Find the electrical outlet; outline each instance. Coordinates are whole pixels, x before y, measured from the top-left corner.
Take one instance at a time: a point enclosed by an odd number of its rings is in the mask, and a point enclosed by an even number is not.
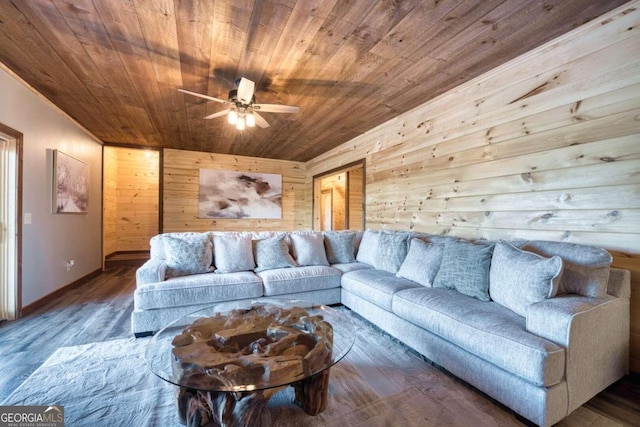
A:
[[[73,259],[69,260],[68,260],[66,264],[66,271],[69,271],[74,267],[75,263]]]

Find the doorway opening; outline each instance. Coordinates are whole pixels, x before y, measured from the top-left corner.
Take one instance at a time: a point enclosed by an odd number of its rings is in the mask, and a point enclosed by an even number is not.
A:
[[[355,230],[363,230],[365,223],[365,209],[364,205],[365,195],[365,161],[361,160],[314,177],[313,218],[313,228],[320,231]]]
[[[155,235],[161,232],[161,199],[160,166],[161,152],[156,149],[104,145],[103,150],[103,270],[113,263],[117,264],[140,265],[149,258],[149,240]]]
[[[21,177],[22,155],[22,134],[12,129],[0,124],[0,264],[0,320],[13,320],[20,317],[21,305],[21,239],[22,232],[21,225],[21,195],[22,181]]]

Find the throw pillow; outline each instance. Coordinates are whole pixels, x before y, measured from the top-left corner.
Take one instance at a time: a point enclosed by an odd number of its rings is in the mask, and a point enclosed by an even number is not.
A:
[[[489,276],[493,245],[476,245],[465,241],[445,242],[440,268],[434,280],[433,287],[442,288],[454,289],[459,292],[482,301],[490,301],[489,290]]]
[[[327,259],[330,264],[349,263],[355,262],[354,250],[355,232],[324,232],[324,242],[326,251]]]
[[[558,255],[563,261],[564,269],[557,294],[564,294],[571,293],[585,296],[603,298],[606,294],[612,257],[610,253],[599,247],[564,242],[542,241],[529,241],[522,249],[547,257]]]
[[[325,250],[323,235],[319,233],[303,234],[297,234],[293,233],[289,235],[292,242],[295,259],[300,266],[329,266]]]
[[[408,252],[406,257],[400,268],[396,274],[397,277],[408,279],[427,287],[431,287],[440,267],[444,245],[440,244],[427,243],[414,237],[410,242]]]
[[[378,248],[379,236],[379,231],[367,229],[363,235],[359,246],[358,253],[356,258],[358,262],[365,263],[374,266],[376,262]]]
[[[256,265],[255,272],[279,268],[295,267],[296,263],[289,253],[289,247],[282,236],[253,241],[254,247],[254,254]]]
[[[228,273],[253,270],[255,266],[254,258],[252,248],[252,241],[250,236],[213,236],[214,250],[214,257],[216,269],[216,273]]]
[[[166,235],[163,236],[163,241],[166,263],[166,277],[172,277],[205,273],[213,271],[212,262],[213,251],[211,239],[208,233],[196,233],[177,237]]]
[[[497,243],[494,250],[490,270],[490,295],[492,300],[526,318],[526,308],[530,305],[547,299],[556,295],[563,268],[563,264],[561,258],[557,256],[546,258],[536,254],[518,249],[507,243]]]
[[[409,234],[402,232],[380,232],[378,239],[378,248],[374,265],[376,269],[386,271],[393,274],[397,273],[399,269],[406,257],[408,249],[408,242]]]

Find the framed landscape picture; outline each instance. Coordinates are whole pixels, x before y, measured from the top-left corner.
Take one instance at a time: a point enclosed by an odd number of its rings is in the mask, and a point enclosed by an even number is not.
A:
[[[199,218],[264,219],[282,219],[282,175],[262,173],[206,169],[199,169]]]
[[[53,213],[88,213],[89,191],[89,165],[86,163],[58,150],[53,150],[53,161],[54,165],[53,170]]]

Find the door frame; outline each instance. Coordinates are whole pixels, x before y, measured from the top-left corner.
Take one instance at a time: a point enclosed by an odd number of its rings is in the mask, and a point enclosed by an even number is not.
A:
[[[363,171],[362,194],[362,222],[361,226],[364,231],[365,226],[366,208],[366,159],[361,159],[313,176],[312,183],[312,229],[318,231],[323,227],[321,226],[322,218],[317,214],[320,212],[321,180],[326,177],[355,169],[361,167]],[[345,183],[345,205],[347,210],[349,205],[349,180],[347,179]],[[345,220],[348,228],[350,227],[348,214],[345,211]]]
[[[22,316],[22,243],[23,229],[22,225],[23,207],[23,202],[22,198],[23,188],[23,133],[16,130],[0,122],[0,132],[15,140],[16,148],[16,210],[15,214],[16,236],[15,240],[16,244],[15,250],[16,258],[15,260],[16,264],[15,290],[16,320]]]

